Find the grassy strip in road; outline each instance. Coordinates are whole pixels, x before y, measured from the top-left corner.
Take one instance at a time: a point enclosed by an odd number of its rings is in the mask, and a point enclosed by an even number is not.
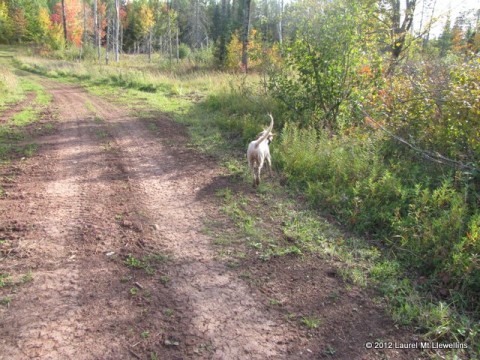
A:
[[[25,100],[28,94],[34,94],[31,102],[24,104],[23,108],[9,116],[6,116],[0,124],[0,162],[5,162],[17,157],[31,156],[36,150],[38,146],[34,143],[25,143],[31,133],[30,126],[41,118],[43,112],[51,101],[51,96],[45,91],[41,85],[23,76],[16,70],[12,67],[12,58],[6,55],[10,52],[4,50],[0,52],[0,62],[1,66],[0,75],[0,90],[3,94],[0,98],[0,116],[8,108],[20,103]],[[46,124],[42,130],[51,130],[52,124]]]
[[[31,134],[29,127],[40,119],[44,110],[50,102],[51,98],[40,85],[30,80],[22,79],[20,81],[23,93],[34,91],[35,94],[33,102],[25,105],[25,107],[18,112],[13,114],[4,122],[0,124],[0,161],[6,161],[15,157],[31,156],[35,151],[37,147],[34,143],[24,144]],[[50,124],[46,124],[42,130],[50,130],[54,127]]]

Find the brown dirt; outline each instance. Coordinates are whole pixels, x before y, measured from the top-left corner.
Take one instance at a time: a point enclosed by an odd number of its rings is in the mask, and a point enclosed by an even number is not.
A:
[[[0,272],[10,274],[10,283],[0,289],[0,298],[12,300],[0,306],[0,359],[315,359],[324,358],[347,359],[414,359],[421,354],[412,350],[367,350],[364,343],[376,340],[410,342],[414,339],[408,331],[397,328],[385,314],[384,309],[370,300],[371,294],[353,287],[347,290],[330,262],[315,257],[274,259],[267,263],[251,260],[244,264],[261,285],[254,285],[239,276],[239,269],[231,269],[217,259],[203,222],[206,217],[220,217],[218,199],[214,196],[216,189],[228,185],[214,161],[187,148],[185,130],[163,115],[147,120],[131,116],[120,106],[88,94],[78,87],[42,80],[42,84],[53,96],[54,112],[58,114],[57,132],[39,137],[40,151],[33,157],[1,168],[0,181],[7,194],[0,201]],[[321,314],[321,326],[313,330],[307,329],[289,315]],[[268,302],[273,298],[280,300],[282,305],[274,309]],[[141,264],[127,266],[126,260],[143,259]],[[149,123],[156,124],[156,131]]]

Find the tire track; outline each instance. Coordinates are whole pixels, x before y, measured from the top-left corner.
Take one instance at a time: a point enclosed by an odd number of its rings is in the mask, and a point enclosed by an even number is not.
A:
[[[81,290],[79,283],[79,271],[78,264],[69,248],[68,239],[74,235],[74,222],[80,216],[81,198],[78,180],[80,175],[69,166],[70,159],[78,156],[86,142],[82,140],[78,128],[81,116],[77,109],[72,109],[71,121],[62,123],[59,136],[49,138],[52,148],[45,157],[49,159],[42,168],[38,168],[35,177],[41,180],[42,188],[37,190],[43,195],[41,212],[45,215],[31,220],[36,223],[36,227],[41,229],[42,239],[31,246],[36,257],[46,259],[35,273],[34,292],[25,293],[23,302],[12,308],[3,321],[3,328],[7,333],[15,331],[16,342],[3,351],[3,359],[72,357],[75,347],[75,339],[83,333],[82,324],[76,321],[79,317],[79,294]],[[73,138],[80,139],[74,146],[66,147],[60,146],[64,138]],[[34,240],[28,237],[22,240],[26,243]],[[55,174],[54,178],[49,178],[51,174]]]
[[[117,144],[124,154],[125,167],[131,179],[132,187],[158,230],[157,241],[175,257],[175,266],[171,273],[174,280],[173,291],[180,304],[182,326],[187,330],[181,340],[193,345],[210,344],[213,359],[277,359],[286,358],[286,344],[289,340],[289,327],[268,315],[264,306],[252,293],[244,283],[226,270],[225,266],[215,261],[209,238],[202,233],[204,215],[217,212],[212,204],[201,199],[202,190],[212,186],[212,181],[218,174],[218,169],[204,159],[200,162],[199,155],[183,150],[181,146],[176,146],[184,141],[179,127],[172,125],[168,119],[160,119],[160,135],[174,145],[169,147],[158,140],[141,120],[128,116],[120,109],[102,100],[89,98],[101,115],[109,123]]]
[[[131,322],[130,305],[125,297],[104,297],[100,289],[117,292],[104,287],[123,271],[121,265],[107,261],[104,252],[125,245],[124,238],[113,221],[115,204],[109,199],[123,188],[122,173],[108,161],[108,155],[101,147],[101,125],[95,123],[77,88],[45,82],[47,89],[51,92],[61,120],[58,133],[44,138],[40,162],[25,170],[24,179],[19,182],[26,187],[20,191],[27,194],[38,193],[37,197],[28,199],[28,207],[36,209],[29,218],[22,217],[21,222],[33,224],[20,240],[21,246],[30,248],[28,258],[11,265],[10,271],[20,267],[22,262],[33,264],[33,282],[29,288],[21,289],[9,310],[3,313],[0,329],[0,359],[127,359],[131,357],[126,348],[126,333],[108,332],[104,329],[112,327],[128,318]],[[125,309],[125,313],[112,310],[113,304]],[[99,322],[92,321],[92,313]]]

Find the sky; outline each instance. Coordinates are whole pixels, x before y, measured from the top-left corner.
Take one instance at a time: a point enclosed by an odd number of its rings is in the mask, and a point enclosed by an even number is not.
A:
[[[438,37],[442,31],[448,15],[450,13],[450,18],[453,24],[454,20],[460,13],[474,9],[480,9],[480,0],[436,0],[434,16],[435,18],[439,18],[436,24],[431,28],[431,37]],[[421,0],[417,6],[416,11],[416,31],[419,28],[422,8],[424,1],[426,5],[433,4],[434,0]],[[427,14],[426,18],[429,19],[432,11],[430,6],[429,10],[425,10]],[[424,20],[423,26],[426,25]]]

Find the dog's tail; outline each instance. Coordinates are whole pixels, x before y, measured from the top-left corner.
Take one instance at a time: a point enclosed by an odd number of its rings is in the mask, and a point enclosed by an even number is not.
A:
[[[268,138],[273,128],[274,122],[274,121],[273,117],[271,113],[268,113],[268,114],[271,119],[271,121],[269,127],[265,130],[264,131],[261,137],[255,141],[255,147],[258,147],[261,142]]]

